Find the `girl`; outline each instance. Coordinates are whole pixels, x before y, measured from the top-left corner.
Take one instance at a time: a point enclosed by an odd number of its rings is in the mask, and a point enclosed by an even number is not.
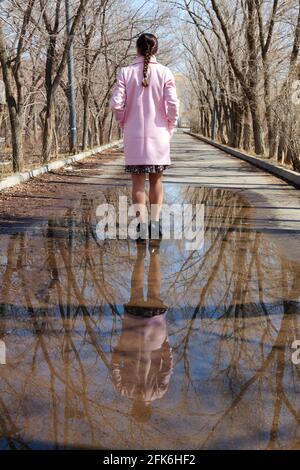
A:
[[[127,67],[122,67],[119,71],[110,102],[111,107],[119,124],[124,131],[125,171],[132,174],[132,200],[134,204],[139,204],[140,209],[140,238],[147,238],[145,219],[146,196],[145,191],[145,176],[149,173],[150,189],[149,198],[151,211],[150,234],[161,234],[159,223],[161,206],[163,202],[163,172],[170,164],[170,140],[177,122],[179,106],[176,92],[175,79],[170,69],[157,62],[155,55],[158,50],[158,39],[152,34],[141,34],[136,42],[137,56]]]

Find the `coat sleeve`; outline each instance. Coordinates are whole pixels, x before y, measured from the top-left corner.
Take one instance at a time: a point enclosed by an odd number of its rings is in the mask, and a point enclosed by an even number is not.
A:
[[[110,106],[114,113],[116,120],[122,128],[124,124],[125,111],[126,105],[126,89],[123,71],[122,67],[118,73],[116,78],[116,82],[114,86],[112,91],[112,95],[110,101]]]
[[[176,87],[175,80],[174,76],[170,69],[167,69],[167,72],[165,80],[164,89],[164,99],[167,113],[168,125],[171,130],[176,126],[179,114],[179,101],[177,97]]]

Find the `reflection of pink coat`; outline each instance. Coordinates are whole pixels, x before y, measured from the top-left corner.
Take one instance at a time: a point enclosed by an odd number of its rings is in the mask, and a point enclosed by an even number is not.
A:
[[[139,55],[129,66],[121,68],[117,76],[117,81],[114,87],[110,103],[117,121],[124,130],[124,144],[126,165],[170,164],[170,139],[178,117],[179,103],[177,97],[174,75],[169,68],[158,63],[156,57],[152,55],[148,69],[148,78],[149,86],[145,88],[141,85],[143,78],[143,68],[144,58]]]

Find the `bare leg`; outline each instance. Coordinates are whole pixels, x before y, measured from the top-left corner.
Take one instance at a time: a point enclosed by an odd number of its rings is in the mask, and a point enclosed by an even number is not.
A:
[[[137,257],[135,263],[131,279],[131,293],[130,304],[137,306],[142,305],[144,300],[143,290],[144,288],[144,272],[145,250],[145,245],[138,245]]]
[[[157,303],[161,303],[160,297],[161,293],[161,275],[159,257],[158,251],[150,254],[150,264],[148,274],[148,294],[147,299],[154,307]]]
[[[146,195],[145,192],[145,174],[132,174],[132,200],[133,204],[138,204],[142,205],[143,209],[139,214],[142,222],[146,221],[145,220]]]
[[[163,173],[149,173],[150,188],[149,197],[151,209],[151,221],[158,221],[160,216],[161,207],[163,202],[164,195],[163,190]]]

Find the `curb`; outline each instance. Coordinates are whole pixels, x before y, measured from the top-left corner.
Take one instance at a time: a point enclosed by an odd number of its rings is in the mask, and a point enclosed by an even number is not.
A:
[[[263,169],[276,176],[284,180],[289,183],[298,188],[300,187],[300,174],[294,171],[286,169],[257,157],[238,151],[232,148],[222,144],[217,143],[206,137],[186,131],[183,132],[194,137],[219,149],[231,155],[247,162],[259,168]]]
[[[9,188],[26,181],[30,179],[40,175],[60,168],[66,165],[74,162],[79,161],[85,158],[102,152],[107,149],[116,147],[117,148],[121,147],[123,143],[123,139],[122,139],[92,149],[60,160],[54,161],[40,167],[10,176],[0,181],[0,191]]]

